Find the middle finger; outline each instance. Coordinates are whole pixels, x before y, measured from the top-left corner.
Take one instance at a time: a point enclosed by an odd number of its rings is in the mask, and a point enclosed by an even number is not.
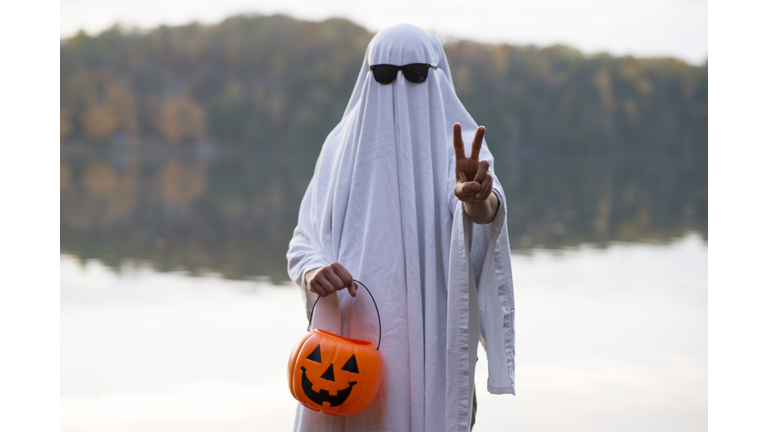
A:
[[[335,289],[339,290],[346,286],[345,285],[341,278],[340,278],[335,274],[330,272],[327,276],[328,281],[332,284]]]
[[[327,296],[328,295],[333,294],[336,290],[332,283],[330,282],[326,279],[319,280],[319,281],[325,291]]]
[[[479,126],[477,130],[472,143],[471,154],[470,158],[475,160],[479,160],[479,154],[482,147],[482,144],[485,131],[485,126]]]

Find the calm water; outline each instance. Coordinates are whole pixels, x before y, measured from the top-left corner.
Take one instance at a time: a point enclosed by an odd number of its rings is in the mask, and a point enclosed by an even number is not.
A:
[[[104,149],[63,147],[61,155],[61,251],[85,259],[98,259],[116,270],[131,262],[149,263],[159,271],[180,271],[198,275],[216,273],[235,279],[266,277],[277,282],[287,281],[285,252],[297,220],[299,204],[311,176],[317,154],[296,155],[290,164],[276,164],[269,154],[214,147],[168,151],[121,148]],[[511,249],[524,252],[536,248],[559,249],[588,244],[604,246],[614,242],[668,243],[692,231],[707,237],[707,155],[557,155],[514,155],[490,149],[496,153],[496,171],[507,195]]]
[[[294,155],[291,163],[275,164],[268,154],[216,147],[150,150],[140,147],[94,148],[63,146],[61,156],[61,426],[63,431],[216,431],[291,430],[296,405],[288,391],[284,376],[288,354],[306,325],[299,290],[287,281],[285,252],[317,154]],[[707,424],[707,155],[510,155],[494,148],[496,170],[507,194],[517,306],[518,396],[492,396],[485,391],[486,365],[481,354],[477,377],[479,408],[475,431],[705,431]]]
[[[291,430],[295,405],[285,382],[286,361],[294,342],[306,327],[299,290],[291,285],[270,282],[229,280],[216,276],[195,277],[180,273],[160,272],[147,266],[125,268],[119,273],[98,260],[85,261],[67,254],[61,257],[61,425],[63,431],[220,431]],[[705,431],[707,427],[707,245],[697,233],[668,244],[613,244],[606,248],[585,247],[558,251],[532,249],[527,255],[513,254],[513,269],[516,285],[518,347],[518,396],[495,396],[485,392],[486,364],[481,354],[477,377],[479,409],[475,431]]]

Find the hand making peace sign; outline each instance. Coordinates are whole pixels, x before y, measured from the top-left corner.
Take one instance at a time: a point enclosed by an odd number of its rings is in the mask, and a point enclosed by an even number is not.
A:
[[[456,122],[453,126],[453,142],[455,153],[455,173],[456,181],[454,189],[454,193],[460,201],[464,202],[465,211],[473,222],[480,223],[489,223],[495,215],[498,205],[498,199],[495,195],[489,200],[493,187],[493,176],[489,171],[489,162],[485,160],[480,161],[479,157],[485,131],[485,126],[478,127],[472,143],[471,155],[468,159],[465,154],[460,124]]]
[[[461,124],[455,123],[453,127],[453,142],[455,153],[455,166],[456,184],[454,189],[454,193],[458,199],[464,202],[474,202],[485,201],[489,196],[492,190],[493,179],[492,174],[488,172],[489,166],[489,161],[478,161],[485,131],[485,126],[478,127],[472,143],[472,148],[470,158],[465,157],[464,144],[461,132]]]

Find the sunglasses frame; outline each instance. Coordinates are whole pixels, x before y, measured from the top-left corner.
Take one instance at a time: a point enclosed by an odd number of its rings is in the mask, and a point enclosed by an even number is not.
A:
[[[378,83],[384,85],[390,84],[396,80],[398,71],[403,71],[403,67],[404,68],[410,66],[427,66],[424,81],[412,81],[406,77],[404,71],[403,75],[405,79],[412,83],[418,84],[426,81],[428,74],[429,69],[432,68],[437,69],[438,67],[436,63],[411,63],[409,64],[399,66],[390,64],[381,64],[371,65],[370,68],[374,75],[374,79]],[[377,80],[374,70],[376,66],[389,66],[395,68],[395,76],[391,81],[383,83]]]

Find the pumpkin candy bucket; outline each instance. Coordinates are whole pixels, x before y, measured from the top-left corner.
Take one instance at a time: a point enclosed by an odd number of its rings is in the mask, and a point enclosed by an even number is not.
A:
[[[367,408],[376,396],[381,380],[381,357],[378,350],[381,342],[381,320],[375,300],[366,286],[358,281],[354,281],[364,287],[374,301],[379,321],[379,342],[376,347],[369,341],[346,337],[318,329],[310,330],[312,317],[319,297],[313,306],[307,332],[295,345],[288,362],[288,380],[289,388],[294,398],[307,408],[336,416],[348,416],[358,414]]]

